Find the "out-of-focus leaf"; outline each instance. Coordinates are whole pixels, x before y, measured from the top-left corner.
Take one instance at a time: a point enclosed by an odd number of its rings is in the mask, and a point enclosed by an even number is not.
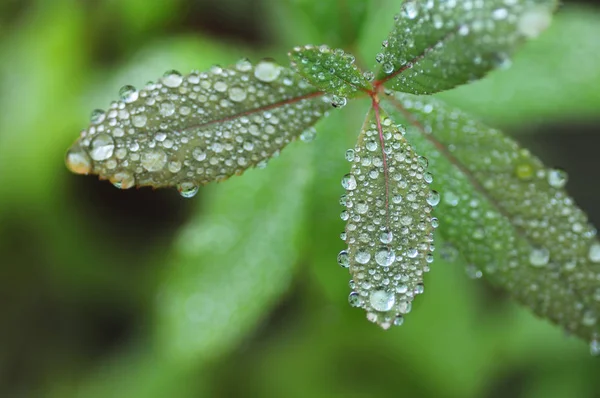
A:
[[[354,64],[355,58],[352,54],[349,54],[340,49],[333,50],[327,46],[323,45],[318,47],[308,45],[303,47],[295,47],[289,55],[294,69],[309,81],[314,86],[323,91],[343,97],[354,97],[361,93],[372,89],[372,85],[363,75],[359,68]],[[333,101],[335,105],[337,101]]]
[[[270,61],[261,61],[255,66],[243,59],[230,69],[214,67],[207,73],[194,72],[184,77],[176,71],[167,71],[159,83],[151,83],[139,91],[132,86],[125,86],[120,90],[121,101],[112,103],[108,112],[98,110],[92,113],[91,126],[82,132],[80,137],[67,154],[67,164],[72,171],[81,174],[92,173],[109,180],[119,188],[138,186],[166,187],[177,186],[183,196],[193,196],[200,185],[213,181],[220,181],[266,161],[315,123],[324,113],[329,106],[320,93],[291,71]]]
[[[403,315],[409,313],[414,297],[423,292],[423,274],[429,270],[429,264],[433,259],[431,247],[433,241],[431,207],[439,202],[439,195],[428,188],[432,176],[426,172],[427,160],[417,155],[403,136],[403,132],[386,114],[380,114],[380,108],[369,112],[355,148],[347,152],[346,157],[352,163],[351,172],[342,178],[342,185],[347,192],[340,201],[347,208],[342,214],[342,219],[347,220],[346,231],[347,250],[341,251],[337,259],[341,266],[348,267],[353,278],[351,285],[353,291],[349,297],[350,305],[365,309],[369,320],[378,324],[385,329],[403,323]]]
[[[545,168],[540,161],[505,135],[474,120],[466,114],[432,98],[397,93],[390,101],[399,109],[393,111],[395,115],[403,114],[412,127],[407,132],[408,139],[418,150],[429,158],[431,170],[439,176],[436,180],[442,199],[436,213],[442,222],[440,230],[445,239],[471,264],[537,314],[546,318],[588,341],[595,341],[600,304],[600,244],[596,238],[596,230],[563,189],[568,177],[562,170]]]
[[[600,107],[600,97],[598,90],[600,83],[600,46],[600,14],[596,8],[581,8],[567,5],[556,14],[549,29],[537,39],[526,43],[525,47],[515,55],[513,65],[506,70],[498,70],[481,80],[438,95],[451,104],[475,113],[489,123],[500,126],[544,123],[559,119],[569,119],[576,120],[597,118]]]
[[[391,89],[416,94],[429,94],[446,90],[481,78],[492,69],[507,65],[513,52],[528,38],[537,37],[550,23],[553,9],[556,5],[556,0],[509,0],[469,1],[407,0],[402,5],[401,11],[396,17],[395,26],[377,59],[382,65],[377,79],[386,82]]]
[[[313,42],[319,42],[326,43],[331,46],[347,49],[353,45],[359,36],[362,29],[370,2],[362,0],[333,0],[329,1],[313,0],[294,0],[288,1],[268,0],[265,12],[272,17],[267,19],[276,33],[278,43],[288,47]]]
[[[182,231],[166,270],[164,281],[158,299],[158,313],[157,324],[160,349],[170,357],[204,360],[215,357],[238,341],[267,311],[288,286],[300,253],[306,217],[305,199],[312,175],[310,148],[299,145],[267,169],[253,171],[244,176],[205,192],[208,203],[201,213]]]

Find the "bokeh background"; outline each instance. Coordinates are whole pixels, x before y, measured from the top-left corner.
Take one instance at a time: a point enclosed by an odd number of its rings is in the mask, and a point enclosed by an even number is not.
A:
[[[353,143],[366,110],[364,103],[352,103],[320,123],[314,143],[294,143],[263,170],[252,170],[223,184],[204,187],[193,200],[182,199],[175,190],[119,190],[95,178],[70,175],[64,166],[64,154],[95,108],[105,108],[125,83],[140,86],[171,68],[184,72],[232,63],[241,58],[286,60],[286,51],[294,45],[327,43],[356,53],[364,66],[371,67],[401,0],[0,0],[0,397],[489,397],[600,397],[600,361],[590,356],[587,344],[532,316],[483,280],[470,280],[463,265],[436,260],[426,280],[426,293],[417,299],[403,326],[385,332],[366,321],[363,313],[347,305],[349,275],[336,264],[336,255],[344,246],[338,235],[345,228],[339,217],[340,178],[349,168],[342,155]],[[563,167],[570,173],[569,191],[599,226],[598,202],[600,169],[600,8],[590,2],[565,2],[549,31],[518,54],[511,69],[495,72],[484,80],[439,96],[513,135],[551,165]]]

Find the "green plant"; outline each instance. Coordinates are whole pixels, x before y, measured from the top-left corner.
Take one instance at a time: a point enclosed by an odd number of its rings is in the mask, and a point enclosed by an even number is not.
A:
[[[511,54],[527,39],[537,37],[548,25],[557,2],[550,0],[503,0],[443,1],[404,1],[393,30],[377,57],[378,73],[362,72],[355,64],[355,57],[342,50],[321,46],[295,47],[290,54],[293,70],[266,59],[255,65],[244,59],[231,68],[212,67],[208,72],[193,72],[186,77],[175,71],[166,72],[159,83],[150,83],[140,91],[128,85],[120,90],[121,101],[113,102],[109,111],[93,111],[91,125],[67,153],[67,167],[79,174],[96,174],[123,189],[139,186],[176,187],[183,197],[193,197],[204,183],[224,180],[254,166],[262,167],[298,136],[308,142],[316,135],[313,127],[332,107],[343,108],[350,99],[368,97],[372,103],[354,149],[345,153],[352,169],[341,181],[347,192],[341,199],[346,230],[341,237],[349,246],[338,255],[338,263],[352,273],[350,304],[367,310],[367,318],[385,328],[402,323],[416,295],[423,293],[423,277],[434,257],[433,230],[440,225],[437,247],[446,258],[460,257],[474,277],[485,275],[533,311],[590,342],[592,353],[599,354],[597,319],[600,306],[600,248],[595,229],[563,189],[568,177],[562,170],[545,168],[539,160],[511,139],[429,95],[477,80],[493,69],[509,67]]]

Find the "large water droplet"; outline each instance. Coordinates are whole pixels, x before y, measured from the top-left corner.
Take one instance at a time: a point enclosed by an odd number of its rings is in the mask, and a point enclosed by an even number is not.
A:
[[[565,186],[567,182],[568,178],[568,177],[567,173],[563,170],[559,169],[552,169],[548,171],[548,173],[547,177],[549,185],[555,188],[561,188]]]
[[[337,260],[338,264],[342,267],[344,268],[348,268],[350,263],[349,255],[347,250],[342,250],[338,255]]]
[[[392,308],[395,303],[395,297],[394,293],[390,291],[380,290],[375,290],[370,293],[369,301],[373,309],[377,311],[384,312],[388,311]]]
[[[171,88],[175,88],[180,86],[182,84],[183,80],[182,74],[175,70],[166,71],[162,78],[162,83],[166,86]]]
[[[109,134],[104,133],[95,137],[91,144],[90,149],[90,156],[93,160],[98,161],[103,161],[109,159],[113,154],[115,148],[115,144],[114,139]]]
[[[65,161],[67,166],[71,172],[78,174],[89,174],[92,170],[92,163],[90,158],[86,152],[78,145],[76,145],[67,152]]]
[[[534,248],[530,253],[529,259],[532,266],[538,267],[542,267],[548,264],[550,258],[550,254],[547,248]]]
[[[116,187],[120,189],[129,189],[135,186],[135,177],[131,174],[127,172],[119,172],[114,175],[110,177],[110,182]]]
[[[255,77],[259,80],[265,82],[272,82],[276,80],[279,76],[281,72],[281,68],[276,64],[272,62],[268,61],[260,61],[256,66],[254,72]]]
[[[360,249],[356,252],[355,259],[356,261],[361,264],[366,264],[370,261],[371,257],[370,253],[362,249]]]
[[[355,190],[357,187],[357,183],[355,178],[354,175],[350,174],[346,174],[342,179],[342,186],[347,190]]]
[[[600,263],[600,243],[596,242],[594,242],[589,248],[588,254],[588,258],[594,263]]]
[[[351,292],[349,295],[348,300],[349,304],[353,307],[360,307],[362,304],[362,300],[357,292]]]
[[[131,103],[136,101],[139,97],[139,93],[136,89],[136,88],[130,85],[126,85],[121,88],[119,92],[119,95],[122,101],[126,103]]]
[[[377,251],[375,255],[375,259],[377,263],[378,264],[383,267],[388,267],[392,265],[394,263],[395,259],[395,253],[393,250],[386,247],[380,247]]]
[[[547,29],[551,22],[552,15],[548,7],[538,6],[524,13],[519,19],[517,26],[518,31],[524,36],[528,38],[536,38],[542,32]]]
[[[183,182],[177,186],[177,189],[180,195],[185,198],[191,198],[195,196],[198,192],[199,190],[199,186],[192,182]]]
[[[436,206],[439,204],[440,200],[440,195],[437,191],[433,190],[432,190],[428,196],[427,199],[427,203],[432,206]]]
[[[162,170],[165,166],[167,162],[167,156],[165,152],[159,149],[155,149],[142,153],[141,163],[143,168],[150,172],[154,172]]]

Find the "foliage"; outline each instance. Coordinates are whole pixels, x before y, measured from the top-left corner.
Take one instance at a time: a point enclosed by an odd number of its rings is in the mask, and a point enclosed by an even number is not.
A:
[[[97,2],[97,8],[62,0],[50,3],[40,0],[0,28],[2,65],[0,97],[5,111],[0,120],[0,248],[3,258],[5,346],[2,368],[26,373],[27,384],[56,396],[269,396],[394,395],[400,382],[403,393],[421,396],[483,396],[498,388],[499,378],[526,380],[522,383],[503,383],[527,396],[593,396],[595,366],[578,343],[500,299],[497,290],[463,277],[484,277],[542,315],[590,341],[595,308],[593,230],[585,215],[564,192],[565,174],[558,168],[548,168],[504,134],[485,125],[527,129],[523,122],[591,118],[597,110],[596,13],[575,8],[560,10],[550,28],[507,61],[524,37],[478,48],[476,35],[436,47],[401,73],[385,74],[387,58],[410,47],[395,47],[391,37],[404,37],[410,2],[400,9],[398,0],[326,2],[308,0],[272,1],[259,18],[272,47],[263,52],[207,38],[202,34],[165,35],[165,31],[181,32],[189,29],[184,0],[157,7],[138,0]],[[173,116],[151,104],[138,113],[136,101],[115,104],[130,117],[146,115],[146,125],[95,147],[94,156],[113,153],[117,166],[97,161],[82,164],[119,185],[173,185],[186,197],[198,192],[195,201],[182,201],[167,191],[113,191],[108,184],[70,177],[59,169],[59,158],[86,111],[114,99],[115,87],[134,84],[121,92],[126,100],[147,91],[146,99],[175,104]],[[341,303],[348,290],[342,270],[332,265],[339,250],[346,251],[354,288],[371,319],[386,327],[413,308],[405,326],[382,333]],[[267,83],[256,76],[257,65],[278,65],[270,59],[256,62],[245,72],[235,62],[239,53],[255,59],[292,48],[292,60],[307,83],[279,64],[280,79]],[[436,65],[480,49],[491,67],[502,67],[480,82],[471,82],[489,72],[463,62],[444,69]],[[343,198],[347,248],[337,238],[342,227],[336,198],[341,192],[339,179],[350,172],[357,184]],[[388,275],[401,278],[390,314],[372,310],[390,304],[374,285]],[[170,69],[207,71],[184,76],[180,87],[144,83]],[[519,137],[550,163],[574,167],[565,153],[553,156],[530,137]],[[134,325],[113,346],[97,335],[111,323]],[[529,14],[541,31],[551,14],[537,1]],[[265,94],[231,102],[231,88],[239,85]],[[270,159],[266,170],[248,170],[224,184],[199,187],[210,180],[227,178]],[[506,38],[523,27],[507,24],[485,35]],[[392,24],[391,10],[402,11],[378,56],[372,44],[386,37]],[[582,202],[581,174],[569,178],[569,190]],[[110,110],[104,114],[104,132],[87,133],[89,141],[112,132]],[[366,58],[381,60],[378,74],[363,73]],[[389,218],[393,247],[385,243],[390,235],[371,227]],[[142,159],[142,152],[161,150],[167,157],[164,170],[150,171],[163,163],[163,155]],[[226,8],[249,14],[244,2],[228,0]],[[84,158],[91,155],[84,136],[74,148]],[[517,267],[495,268],[488,258],[503,259]],[[3,388],[3,395],[18,396],[18,381]],[[353,261],[364,247],[371,257],[365,265]],[[462,85],[432,98],[415,95]],[[194,149],[206,144],[205,161],[194,159]],[[279,151],[295,136],[312,143],[294,143],[278,157]],[[410,265],[407,269],[380,266],[379,261]],[[329,42],[330,46],[293,47],[307,42]],[[250,137],[255,153],[235,138]],[[268,122],[280,110],[284,125]],[[418,9],[433,24],[435,11]],[[415,40],[420,46],[435,35],[422,35]],[[358,142],[355,135],[370,103]],[[429,234],[439,222],[433,247]],[[582,204],[593,220],[594,206]],[[477,113],[483,122],[456,107]],[[411,264],[412,247],[421,245]],[[216,61],[232,67],[210,68]],[[115,158],[124,144],[126,157]],[[472,26],[467,12],[461,24]],[[404,200],[395,204],[393,190]],[[208,113],[187,113],[186,107]]]

